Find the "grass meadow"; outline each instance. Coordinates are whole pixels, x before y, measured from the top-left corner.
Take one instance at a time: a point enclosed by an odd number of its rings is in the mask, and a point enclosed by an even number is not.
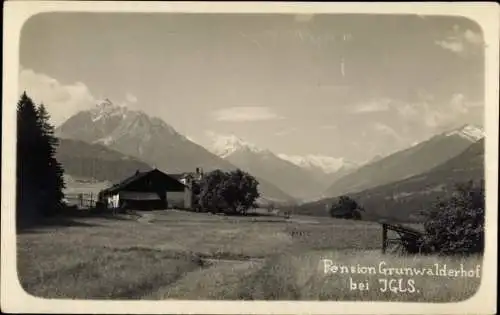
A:
[[[300,216],[292,216],[288,221],[281,217],[264,216],[234,217],[168,210],[116,217],[82,217],[63,222],[55,221],[45,226],[22,232],[18,236],[18,273],[23,288],[32,295],[48,298],[127,299],[235,299],[260,300],[363,300],[451,302],[467,299],[475,293],[481,278],[419,276],[414,278],[416,288],[420,292],[406,293],[381,292],[379,287],[381,275],[351,274],[325,274],[323,259],[329,259],[337,264],[370,266],[377,267],[382,260],[391,266],[414,267],[431,266],[436,263],[452,268],[474,268],[481,263],[481,257],[453,258],[429,256],[393,256],[381,254],[381,227],[375,223]],[[369,291],[350,290],[350,277],[356,282],[368,282]]]

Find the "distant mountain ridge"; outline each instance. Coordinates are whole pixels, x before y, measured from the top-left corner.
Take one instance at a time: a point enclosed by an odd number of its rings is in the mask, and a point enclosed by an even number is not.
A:
[[[91,152],[102,150],[103,146],[123,155],[131,157],[150,167],[156,167],[167,173],[175,173],[191,171],[198,167],[204,168],[205,172],[215,169],[232,170],[238,168],[228,161],[218,157],[201,146],[189,140],[159,118],[151,117],[140,111],[130,110],[124,107],[116,106],[108,100],[106,100],[89,110],[78,112],[56,129],[55,134],[62,139],[79,140],[88,143],[92,147],[84,146]],[[260,178],[257,174],[251,174],[257,177],[260,183],[260,190],[263,197],[278,201],[292,202],[294,199],[264,178]],[[63,146],[61,151],[65,152],[62,158],[68,163],[73,165],[73,169],[78,167],[74,165],[88,165],[90,160],[82,161],[81,155],[86,156],[85,152],[74,146],[74,152],[73,156]],[[85,170],[79,170],[80,174],[90,172],[85,166]],[[95,158],[102,161],[97,163],[106,164],[105,159]],[[123,157],[116,157],[116,161],[121,161]],[[128,169],[128,165],[123,167]]]
[[[406,178],[426,172],[452,158],[458,155],[483,136],[483,131],[479,128],[469,125],[460,128],[440,134],[406,149],[374,161],[359,168],[347,175],[334,182],[324,193],[324,197],[333,197],[349,193],[353,193],[405,179]]]
[[[277,154],[268,149],[261,148],[254,144],[240,138],[234,135],[217,135],[213,133],[209,133],[212,137],[212,144],[207,148],[213,153],[223,158],[227,157],[237,151],[249,151],[254,153],[267,154],[272,154],[286,161],[305,169],[320,171],[326,174],[331,174],[343,169],[351,169],[357,167],[357,164],[346,160],[343,158],[339,158],[323,155],[310,154],[302,156],[298,155]]]
[[[300,167],[313,170],[316,169],[320,170],[327,174],[332,174],[337,172],[342,169],[352,169],[359,166],[355,163],[347,161],[343,158],[335,158],[330,156],[309,154],[304,156],[296,155],[277,154],[281,158],[287,160]]]
[[[419,214],[430,207],[438,198],[442,198],[450,194],[456,184],[466,182],[470,180],[477,182],[483,181],[485,176],[484,157],[485,152],[484,139],[480,138],[458,155],[433,168],[426,172],[405,179],[358,192],[347,194],[364,207],[366,211],[364,219],[370,220],[384,218],[401,221],[419,221],[423,218]],[[297,213],[328,216],[327,208],[331,203],[336,201],[336,197],[313,202],[298,206]]]
[[[151,166],[133,157],[128,156],[99,144],[90,144],[80,140],[66,139],[59,139],[59,144],[57,148],[56,155],[59,162],[61,162],[66,173],[72,177],[94,179],[101,181],[106,181],[115,182],[120,181],[134,174],[137,170],[142,171],[152,170]]]
[[[234,135],[216,135],[212,133],[212,137],[213,141],[209,148],[210,151],[222,158],[225,158],[238,151],[249,151],[255,153],[260,153],[264,154],[267,153],[271,153],[269,150],[263,149]]]
[[[210,150],[231,163],[261,178],[264,178],[292,196],[301,199],[317,195],[332,181],[327,174],[321,172],[317,175],[309,169],[299,166],[283,158],[269,150],[261,148],[249,142],[232,135],[218,135],[212,134],[213,140]]]
[[[161,119],[149,116],[141,111],[130,110],[124,107],[115,106],[109,100],[105,100],[93,109],[79,112],[70,118],[56,129],[56,135],[62,138],[76,139],[91,143],[101,144],[127,155],[133,156],[149,164],[171,172],[191,171],[198,167],[208,170],[217,168],[222,169],[236,169],[233,165],[209,152],[204,148],[190,141]]]

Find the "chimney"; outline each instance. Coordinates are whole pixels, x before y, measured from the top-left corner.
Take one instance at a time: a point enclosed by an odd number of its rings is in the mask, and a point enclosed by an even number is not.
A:
[[[197,167],[196,170],[195,179],[199,181],[200,180],[202,179],[203,174],[203,170],[199,167]]]
[[[135,175],[138,175],[140,173],[138,169],[137,169],[135,173]]]

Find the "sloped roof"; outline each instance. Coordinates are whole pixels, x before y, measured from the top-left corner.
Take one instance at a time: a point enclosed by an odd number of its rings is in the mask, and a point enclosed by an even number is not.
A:
[[[122,181],[114,184],[110,187],[106,189],[103,190],[103,192],[114,191],[119,190],[125,187],[130,183],[143,177],[151,172],[152,171],[147,171],[145,172],[138,172]]]
[[[171,177],[178,180],[185,178],[188,174],[189,176],[189,173],[180,173],[176,174],[167,174]]]
[[[175,181],[180,185],[185,186],[185,185],[181,183],[178,179],[173,176],[166,174],[155,168],[155,169],[148,171],[141,172],[137,172],[133,175],[118,183],[116,183],[110,187],[105,189],[100,192],[104,193],[115,192],[123,189],[131,183],[144,177],[148,175],[153,172],[159,172]]]

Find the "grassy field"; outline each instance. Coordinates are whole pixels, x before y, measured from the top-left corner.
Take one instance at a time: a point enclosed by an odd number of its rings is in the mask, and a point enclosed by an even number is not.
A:
[[[399,257],[380,254],[381,228],[376,223],[296,216],[288,220],[281,217],[236,217],[194,213],[170,210],[164,211],[143,212],[140,216],[124,216],[112,218],[75,218],[70,221],[55,221],[48,225],[18,234],[18,266],[21,283],[27,292],[36,296],[52,298],[135,299],[284,299],[317,300],[403,300],[447,302],[466,299],[476,292],[480,278],[419,276],[415,277],[415,287],[421,291],[412,294],[383,292],[378,288],[380,275],[344,274],[338,275],[324,274],[324,259],[329,259],[337,264],[370,266],[377,267],[381,260],[390,265],[407,267],[430,266],[436,263],[447,264],[448,268],[459,268],[462,263],[466,269],[482,264],[480,257],[458,258],[426,257]],[[357,282],[368,281],[370,289],[366,291],[350,290],[350,278]]]

